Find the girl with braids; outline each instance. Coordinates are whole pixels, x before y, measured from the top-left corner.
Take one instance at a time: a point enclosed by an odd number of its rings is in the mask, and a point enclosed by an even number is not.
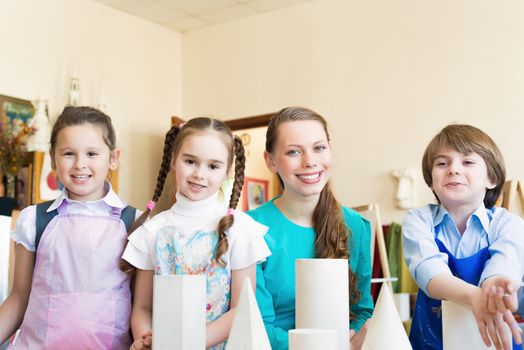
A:
[[[265,259],[270,253],[263,237],[268,229],[243,213],[235,210],[243,186],[245,161],[243,145],[239,137],[233,136],[229,128],[218,120],[207,118],[195,118],[180,126],[173,126],[166,136],[163,159],[152,201],[148,202],[147,209],[135,224],[136,230],[130,235],[123,259],[137,269],[134,301],[131,322],[134,339],[133,349],[150,348],[152,340],[151,333],[152,289],[153,275],[184,274],[207,274],[207,312],[206,347],[213,349],[223,349],[231,327],[244,278],[249,277],[255,284],[256,263]],[[168,210],[162,212],[145,222],[162,192],[169,169],[173,169],[176,188],[176,203]],[[228,208],[219,199],[219,190],[233,162],[234,157],[235,165],[234,185]]]
[[[265,239],[272,253],[268,259],[257,266],[257,300],[273,350],[288,349],[288,330],[295,328],[295,260],[306,258],[349,258],[349,267],[351,324],[350,337],[352,350],[360,349],[366,331],[365,322],[372,315],[373,307],[370,291],[371,268],[370,253],[370,224],[357,213],[340,205],[333,195],[329,182],[332,168],[332,159],[326,122],[322,116],[308,109],[299,107],[289,107],[280,111],[271,119],[267,130],[264,156],[268,168],[279,176],[284,194],[247,213],[257,221],[270,227]]]

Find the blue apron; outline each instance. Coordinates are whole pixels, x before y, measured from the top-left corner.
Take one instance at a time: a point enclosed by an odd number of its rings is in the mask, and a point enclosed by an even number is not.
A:
[[[442,337],[441,300],[436,300],[429,297],[421,290],[419,290],[414,312],[409,339],[414,350],[443,350]],[[448,265],[453,275],[468,283],[478,285],[479,280],[485,264],[490,258],[489,245],[470,257],[458,259],[453,256],[440,240],[435,239],[441,253],[447,254],[448,258]],[[517,345],[513,343],[513,350],[522,350],[522,345]]]

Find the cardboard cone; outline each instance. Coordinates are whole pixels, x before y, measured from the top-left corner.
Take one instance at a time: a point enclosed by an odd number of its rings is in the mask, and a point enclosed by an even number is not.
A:
[[[361,350],[383,350],[387,349],[404,350],[412,350],[412,348],[404,328],[394,301],[392,293],[387,284],[383,282],[374,311],[370,321],[365,339]]]
[[[229,336],[227,350],[271,350],[270,343],[266,331],[252,288],[251,283],[249,278],[245,278],[242,289],[235,316]]]

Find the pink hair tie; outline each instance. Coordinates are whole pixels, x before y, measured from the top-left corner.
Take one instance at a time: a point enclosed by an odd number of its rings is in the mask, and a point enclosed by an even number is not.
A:
[[[148,210],[149,209],[151,212],[154,208],[156,203],[155,202],[151,200],[151,201],[148,202],[146,206]]]
[[[227,212],[228,217],[229,215],[233,215],[234,214],[234,210],[233,208],[229,208],[228,207]]]
[[[185,123],[180,123],[179,125],[179,129],[183,129],[183,128],[185,125]]]

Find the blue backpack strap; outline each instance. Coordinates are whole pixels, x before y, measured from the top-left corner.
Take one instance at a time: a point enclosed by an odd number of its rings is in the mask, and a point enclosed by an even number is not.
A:
[[[36,224],[35,247],[35,253],[37,249],[40,241],[40,240],[45,229],[51,220],[58,214],[58,210],[56,209],[50,212],[46,212],[50,206],[54,201],[50,201],[44,202],[36,205]]]
[[[127,232],[135,221],[136,213],[136,208],[133,207],[128,205],[122,210],[121,215],[121,219],[125,224]]]
[[[37,249],[43,233],[45,229],[51,220],[58,214],[58,210],[56,209],[50,212],[47,212],[48,208],[54,201],[48,201],[36,205],[36,225],[35,248],[35,253]],[[134,223],[136,214],[136,208],[130,206],[126,206],[121,213],[121,219],[125,224],[127,232],[133,223]]]

